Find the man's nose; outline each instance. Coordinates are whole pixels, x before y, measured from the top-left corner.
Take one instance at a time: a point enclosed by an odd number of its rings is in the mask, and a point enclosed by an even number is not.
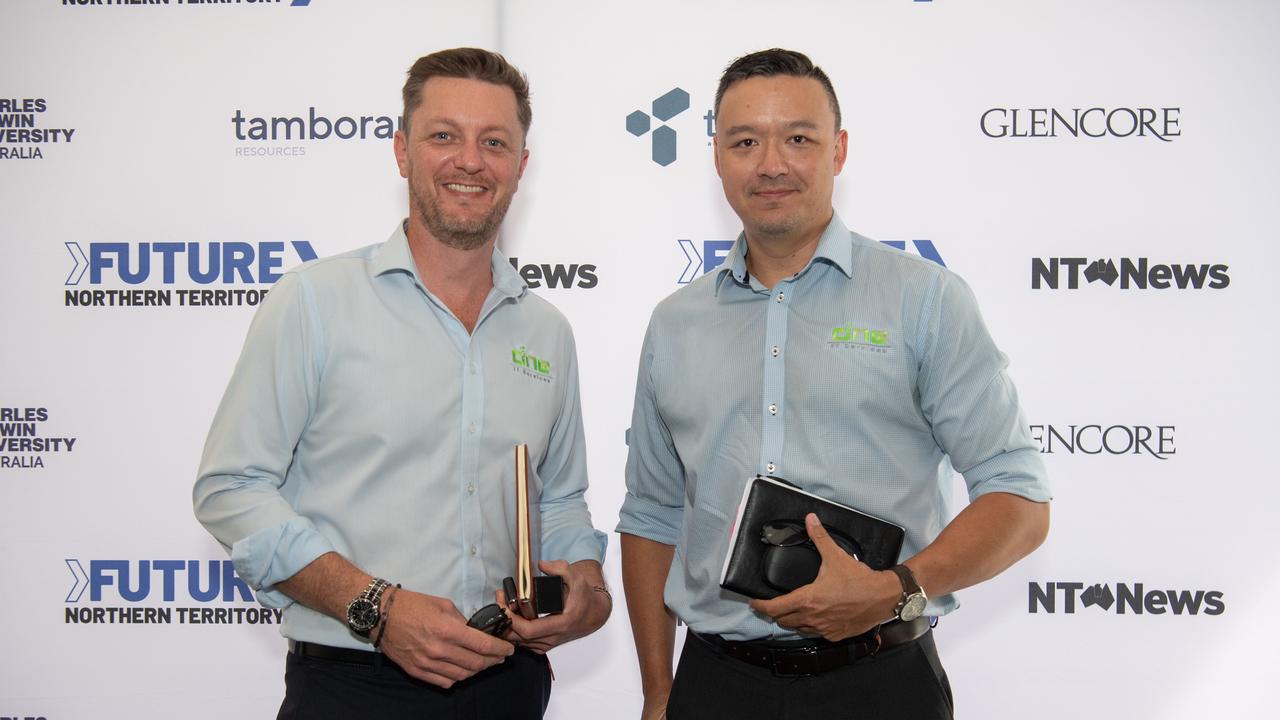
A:
[[[454,157],[454,163],[457,168],[471,174],[479,172],[484,166],[480,148],[471,143],[463,143]]]
[[[767,141],[763,143],[762,151],[757,169],[758,175],[769,177],[777,177],[788,174],[788,167],[781,151],[781,147],[777,142]]]

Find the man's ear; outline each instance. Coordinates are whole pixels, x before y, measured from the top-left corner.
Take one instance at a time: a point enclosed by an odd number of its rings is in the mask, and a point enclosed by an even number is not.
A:
[[[403,130],[398,130],[394,132],[393,146],[396,160],[400,174],[404,178],[409,178],[407,151],[407,138]]]
[[[834,171],[833,175],[839,175],[847,159],[848,143],[848,138],[847,131],[842,129],[837,133],[835,142],[833,163]]]

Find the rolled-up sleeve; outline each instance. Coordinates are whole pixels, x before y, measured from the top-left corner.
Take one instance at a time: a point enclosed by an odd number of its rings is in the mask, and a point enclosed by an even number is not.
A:
[[[676,544],[682,526],[685,488],[684,470],[668,429],[661,418],[654,386],[653,374],[660,336],[656,318],[650,322],[642,348],[637,379],[631,427],[628,433],[629,449],[625,472],[627,492],[619,516],[618,532],[642,537],[669,545]]]
[[[588,482],[585,442],[581,413],[576,348],[571,331],[565,330],[565,379],[559,415],[551,430],[546,455],[537,470],[543,484],[540,506],[541,532],[541,552],[544,559],[563,560],[571,563],[588,559],[603,563],[607,547],[607,536],[593,527],[589,510],[584,497]]]
[[[300,516],[281,493],[297,442],[314,408],[322,359],[323,339],[308,287],[296,273],[288,273],[275,284],[253,320],[241,354],[209,432],[192,495],[196,518],[229,552],[238,575],[256,591],[259,602],[270,607],[287,607],[293,600],[273,589],[278,582],[289,578],[333,546],[306,517]]]
[[[953,467],[964,476],[971,500],[991,492],[1004,492],[1045,503],[1052,498],[1045,468],[1020,409],[1017,391],[1007,372],[1008,358],[996,347],[980,315],[975,298],[966,283],[954,274],[940,272],[923,303],[917,343],[920,359],[918,383],[921,407],[941,448],[949,455]]]

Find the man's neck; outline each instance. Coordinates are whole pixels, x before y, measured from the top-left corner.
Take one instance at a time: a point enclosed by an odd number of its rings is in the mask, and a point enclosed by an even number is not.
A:
[[[772,288],[777,282],[800,272],[813,257],[826,227],[830,223],[831,215],[820,225],[785,235],[754,234],[749,230],[744,229],[748,248],[746,259],[748,273],[766,288]]]
[[[406,228],[408,244],[420,277],[425,287],[451,310],[469,333],[473,331],[484,303],[493,284],[491,260],[497,235],[475,249],[463,250],[449,246],[436,239],[422,223],[410,218]]]

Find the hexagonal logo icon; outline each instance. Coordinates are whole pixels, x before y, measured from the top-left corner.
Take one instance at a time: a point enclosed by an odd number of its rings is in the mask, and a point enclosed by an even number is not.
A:
[[[650,133],[651,141],[651,158],[654,163],[664,167],[669,166],[677,160],[677,132],[665,123],[690,108],[690,95],[683,89],[676,87],[652,101],[650,114],[637,109],[625,117],[626,131],[638,138]],[[652,128],[654,118],[660,123],[656,128]]]

